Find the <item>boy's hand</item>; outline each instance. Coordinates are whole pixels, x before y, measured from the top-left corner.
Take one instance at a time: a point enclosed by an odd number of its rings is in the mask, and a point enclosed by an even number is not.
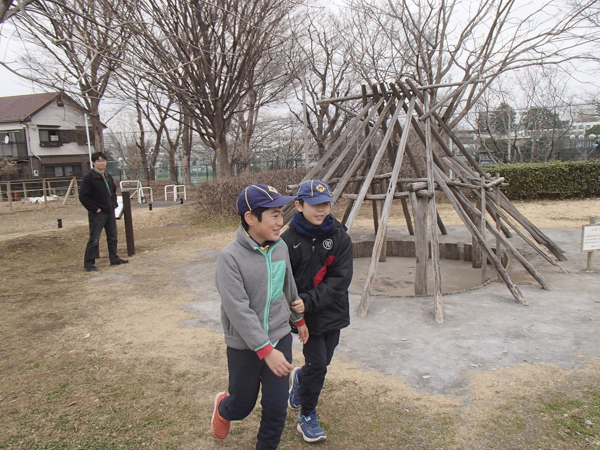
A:
[[[307,327],[306,324],[300,327],[296,327],[298,328],[298,337],[300,341],[304,344],[306,343],[309,337],[309,332]]]
[[[273,351],[267,355],[264,359],[268,366],[276,376],[281,377],[289,374],[293,367],[286,359],[282,352],[274,348]]]
[[[296,313],[300,314],[304,313],[305,309],[304,304],[302,299],[298,298],[297,300],[291,303],[291,309]]]

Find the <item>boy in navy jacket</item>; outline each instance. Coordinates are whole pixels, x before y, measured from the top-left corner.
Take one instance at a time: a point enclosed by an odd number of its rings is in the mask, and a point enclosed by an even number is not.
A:
[[[296,203],[297,212],[290,222],[290,228],[281,236],[288,246],[291,264],[299,295],[304,303],[304,318],[311,337],[303,346],[305,365],[301,368],[295,368],[292,372],[292,385],[289,392],[288,404],[292,409],[299,410],[299,420],[297,428],[306,442],[318,442],[326,439],[326,435],[318,423],[316,409],[327,371],[340,337],[340,330],[350,324],[348,290],[353,274],[353,254],[352,243],[345,227],[331,215],[331,193],[328,185],[321,180],[307,180],[299,186]]]

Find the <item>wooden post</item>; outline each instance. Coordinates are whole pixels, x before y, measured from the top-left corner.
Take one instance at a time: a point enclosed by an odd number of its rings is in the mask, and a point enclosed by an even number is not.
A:
[[[438,217],[435,201],[435,190],[433,176],[433,143],[432,136],[431,119],[429,118],[425,121],[426,147],[427,181],[428,190],[434,195],[430,198],[427,198],[429,209],[431,240],[432,259],[434,283],[434,313],[437,324],[444,322],[443,313],[443,309],[440,262],[439,245],[436,220]],[[430,100],[429,91],[424,91],[424,106],[427,111],[430,106]]]
[[[7,187],[7,198],[8,196],[9,208],[11,212],[13,210],[12,206],[12,202],[11,189],[10,181],[9,181],[6,183]]]
[[[484,240],[486,239],[485,233],[486,225],[486,200],[485,181],[485,177],[480,177],[481,183],[481,203],[480,232]],[[481,252],[482,281],[483,284],[487,279],[487,259],[485,253]]]
[[[66,192],[65,197],[62,204],[64,206],[68,198],[72,188],[75,181],[75,177],[73,177]]]
[[[551,291],[553,289],[550,285],[532,265],[518,251],[510,242],[508,239],[503,236],[502,232],[494,228],[486,219],[485,223],[487,227],[497,239],[501,240],[503,244],[507,249],[538,282],[543,289]],[[453,187],[453,192],[456,198],[460,203],[475,220],[481,217],[478,209],[457,189]],[[490,263],[497,257],[490,251]],[[500,258],[496,258],[500,261]]]
[[[125,223],[125,231],[127,247],[127,253],[129,257],[135,255],[135,247],[133,227],[132,219],[131,202],[129,190],[123,190],[122,193],[123,208],[123,212]]]
[[[500,239],[496,237],[496,254],[499,260],[502,261],[502,257],[501,256],[502,252]],[[495,187],[495,199],[496,205],[499,209],[500,197],[500,186],[498,183]],[[502,220],[500,214],[496,214],[496,227],[499,232],[503,231],[502,230]],[[502,281],[500,276],[498,273],[498,281]],[[496,173],[496,178],[499,178],[499,172]]]
[[[79,197],[78,190],[78,183],[76,177],[73,177],[74,181],[74,195],[77,199]]]
[[[514,298],[521,304],[528,307],[528,303],[518,288],[510,278],[508,274],[495,255],[487,245],[481,236],[477,228],[470,219],[452,192],[446,184],[444,180],[444,174],[438,169],[434,167],[434,177],[440,187],[473,236],[477,237],[481,246],[485,249],[492,264],[501,275],[504,281]]]
[[[593,255],[594,251],[589,251],[587,255],[587,262],[586,271],[590,271],[589,272],[593,271]],[[591,216],[590,219],[590,224],[592,224],[592,225],[597,223],[597,220],[595,216]]]
[[[387,258],[387,229],[386,232],[383,238],[383,246],[380,257],[379,258],[379,262],[385,262]],[[380,188],[382,193],[383,193],[387,192],[388,188],[387,184],[385,179],[381,179],[383,180],[380,180]]]
[[[378,211],[377,200],[372,200],[372,210],[373,218],[374,230],[375,234],[377,233],[379,226],[379,215]],[[375,183],[371,185],[371,191],[372,195],[377,193],[375,187],[379,185]],[[382,188],[381,190],[382,193],[385,192]]]
[[[26,186],[26,184],[24,181],[22,184],[24,196],[25,200],[26,199],[28,198]]]
[[[408,138],[408,131],[405,127],[401,137],[389,184],[381,214],[380,228],[375,239],[371,260],[357,314],[359,317],[363,317],[367,314],[375,275],[379,261],[378,260],[383,247],[383,243],[391,210],[392,203],[396,189],[405,149]],[[413,97],[410,102],[409,109],[407,116],[409,121],[413,112],[416,99]],[[408,128],[409,123],[405,124]]]
[[[48,206],[47,202],[46,189],[46,178],[42,179],[42,190],[44,199],[44,203],[47,208]]]
[[[428,254],[427,235],[427,207],[425,203],[428,199],[425,197],[417,197],[415,192],[411,191],[409,195],[413,212],[413,216],[415,224],[415,252],[416,262],[415,283],[414,288],[416,296],[427,296],[427,258]]]

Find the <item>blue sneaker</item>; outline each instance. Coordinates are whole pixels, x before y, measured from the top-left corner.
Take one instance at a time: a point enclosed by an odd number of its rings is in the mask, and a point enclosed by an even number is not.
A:
[[[291,386],[289,391],[288,404],[291,409],[295,410],[299,410],[301,406],[299,394],[299,389],[300,385],[298,377],[298,373],[301,369],[297,367],[292,370],[290,377],[292,381]]]
[[[326,435],[320,426],[317,420],[320,417],[316,414],[316,410],[314,410],[306,415],[302,415],[302,413],[299,413],[299,419],[297,429],[302,434],[305,441],[310,443],[322,441],[326,440]]]

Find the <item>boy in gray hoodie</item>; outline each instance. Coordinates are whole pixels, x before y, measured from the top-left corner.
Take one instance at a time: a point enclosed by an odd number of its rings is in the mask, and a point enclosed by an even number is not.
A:
[[[283,206],[292,201],[294,197],[281,196],[274,187],[262,184],[254,184],[244,189],[238,197],[237,205],[242,224],[238,229],[235,240],[228,244],[218,255],[216,274],[216,285],[221,298],[221,316],[225,337],[229,374],[229,393],[221,392],[216,395],[211,427],[216,438],[223,439],[228,435],[231,421],[246,418],[255,407],[259,391],[262,386],[262,414],[256,449],[276,449],[279,444],[286,420],[289,380],[289,374],[292,369],[292,340],[290,320],[298,327],[300,341],[304,343],[308,340],[308,330],[303,319],[304,305],[297,292],[290,264],[287,247],[279,237],[283,222]]]

